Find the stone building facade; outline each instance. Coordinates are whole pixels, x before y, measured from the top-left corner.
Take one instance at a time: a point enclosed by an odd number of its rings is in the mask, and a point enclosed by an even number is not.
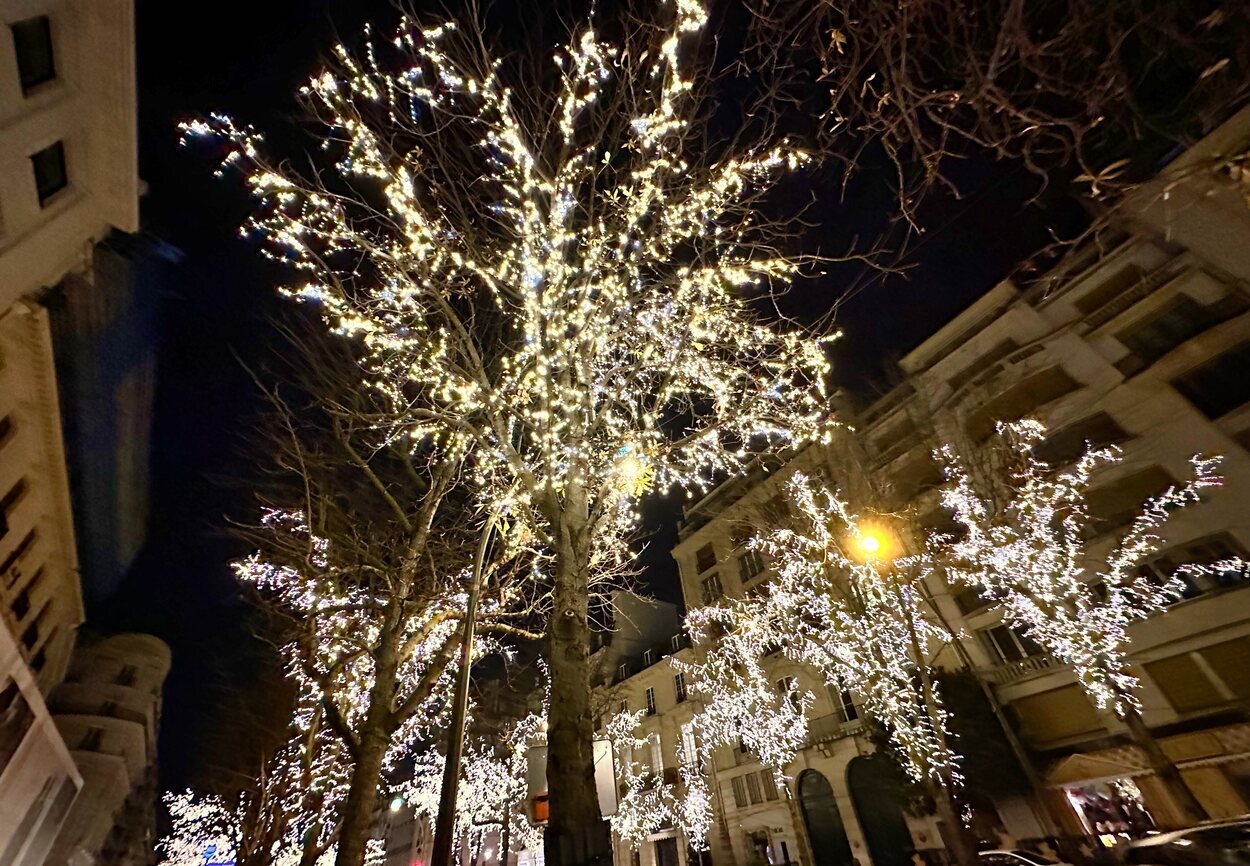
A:
[[[1143,500],[1185,477],[1193,454],[1222,454],[1225,486],[1168,523],[1163,552],[1144,567],[1165,575],[1182,562],[1211,562],[1250,551],[1250,215],[1243,177],[1224,166],[1250,147],[1250,112],[1242,112],[1198,145],[1177,157],[1098,226],[1090,241],[1040,278],[1000,283],[901,360],[901,385],[861,410],[848,404],[839,412],[849,427],[830,447],[813,447],[721,486],[687,508],[675,549],[687,608],[751,592],[770,578],[769,563],[744,545],[750,535],[786,509],[780,486],[799,467],[894,516],[901,539],[951,524],[938,499],[942,475],[930,455],[941,442],[975,453],[999,421],[1036,416],[1048,426],[1042,456],[1058,465],[1074,459],[1086,442],[1119,445],[1125,460],[1097,477],[1088,502],[1096,522],[1093,550],[1109,546]],[[1096,836],[1175,824],[1175,808],[1112,714],[1096,712],[1067,669],[1039,651],[971,593],[929,587],[942,614],[966,637],[937,660],[951,669],[972,665],[1022,741],[1041,780],[1041,791],[980,800],[999,843],[1048,835]],[[872,755],[855,696],[778,656],[769,669],[783,690],[793,681],[814,694],[808,745],[788,769],[790,796],[778,795],[751,754],[724,748],[713,766],[717,824],[710,839],[712,863],[902,866],[942,845],[935,822],[902,809]],[[1192,582],[1183,601],[1131,629],[1132,663],[1141,677],[1144,717],[1213,819],[1250,813],[1250,584],[1231,574]],[[677,701],[663,657],[624,678],[618,686],[632,706],[655,706],[645,723],[674,745],[695,701]],[[694,856],[661,834],[640,852],[620,852],[617,866],[683,866]],[[666,744],[661,772],[677,765]]]

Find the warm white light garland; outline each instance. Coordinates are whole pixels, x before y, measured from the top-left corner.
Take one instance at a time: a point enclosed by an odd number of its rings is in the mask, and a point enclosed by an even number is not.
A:
[[[1002,608],[1006,620],[1058,660],[1073,667],[1082,686],[1099,708],[1141,711],[1136,693],[1138,680],[1127,664],[1128,626],[1161,611],[1181,596],[1185,585],[1174,575],[1161,581],[1139,567],[1165,543],[1159,533],[1173,511],[1198,502],[1200,493],[1220,485],[1216,458],[1192,458],[1193,478],[1147,501],[1128,528],[1102,556],[1088,541],[1098,534],[1096,520],[1088,513],[1087,494],[1095,472],[1122,461],[1118,448],[1088,448],[1072,468],[1061,471],[1035,458],[1033,448],[1044,439],[1045,427],[1033,420],[998,425],[1000,440],[1014,463],[1006,495],[980,487],[956,454],[949,448],[937,452],[952,484],[942,499],[966,533],[952,545],[957,563],[948,570],[952,578],[978,590],[986,600]],[[1244,571],[1246,565],[1238,560],[1221,565]],[[1203,571],[1204,566],[1190,566],[1184,570]]]

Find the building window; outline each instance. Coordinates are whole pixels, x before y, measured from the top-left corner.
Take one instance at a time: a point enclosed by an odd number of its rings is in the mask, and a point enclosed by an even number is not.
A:
[[[619,665],[617,676],[618,682],[623,681],[629,677],[629,666],[627,662]]]
[[[14,23],[11,28],[20,81],[24,95],[29,93],[35,88],[56,78],[56,72],[50,19],[45,15]]]
[[[1087,315],[1102,307],[1145,280],[1146,274],[1139,265],[1129,264],[1120,268],[1104,281],[1075,300],[1074,305],[1080,312]]]
[[[656,706],[654,688],[648,687],[645,691],[646,710],[648,715],[654,715],[656,712]]]
[[[687,694],[684,673],[677,673],[673,678],[675,693],[675,698],[677,703],[681,703],[687,701]]]
[[[14,599],[11,605],[11,609],[17,622],[22,622],[30,609],[31,605],[28,587],[23,589]]]
[[[24,497],[28,490],[27,481],[23,478],[18,480],[0,501],[0,526],[7,532],[8,522],[17,506]],[[0,538],[5,533],[0,532]]]
[[[23,632],[21,636],[21,641],[28,652],[32,650],[38,641],[40,633],[39,625],[44,618],[44,615],[48,608],[46,605],[33,622],[31,622]]]
[[[19,562],[33,545],[37,538],[37,529],[31,528],[15,548],[0,565],[0,573],[3,577],[6,587],[13,587],[21,577],[21,570]]]
[[[618,707],[618,711],[621,713],[628,713],[629,709],[628,700],[620,700]]]
[[[662,776],[664,767],[662,752],[662,743],[658,736],[651,739],[649,745],[651,770],[657,776]]]
[[[642,662],[644,666],[649,666],[654,663],[654,649],[648,649],[644,651],[642,658]]]
[[[998,423],[1014,421],[1033,414],[1040,408],[1080,388],[1080,384],[1061,367],[1054,366],[1028,376],[1002,392],[969,415],[966,426],[969,437],[977,444],[984,442],[993,434]]]
[[[14,427],[14,423],[11,415],[7,415],[0,419],[0,446],[7,444],[13,432]]]
[[[1172,386],[1200,411],[1211,419],[1218,418],[1250,401],[1250,376],[1245,375],[1250,366],[1250,341],[1235,347],[1172,381]]]
[[[1192,598],[1224,588],[1243,584],[1247,581],[1244,571],[1235,567],[1221,573],[1192,575],[1178,572],[1181,566],[1188,564],[1209,566],[1220,562],[1244,559],[1246,555],[1242,547],[1228,534],[1223,533],[1205,537],[1169,548],[1160,555],[1141,566],[1141,572],[1162,584],[1175,575],[1185,584],[1184,598]]]
[[[826,685],[827,692],[834,708],[835,715],[844,723],[858,719],[858,710],[849,691],[839,683]]]
[[[670,649],[671,653],[676,654],[687,645],[685,635],[681,634],[675,634],[670,639]]]
[[[777,800],[779,795],[774,774],[768,770],[762,770],[759,774],[760,784],[766,799],[770,801]]]
[[[746,784],[743,776],[736,776],[731,781],[735,805],[740,808],[747,806],[748,804],[746,789]]]
[[[798,688],[797,679],[793,676],[785,676],[776,681],[776,687],[778,694],[782,696],[792,711],[797,714],[801,712],[802,706],[798,692]]]
[[[1053,466],[1065,466],[1074,462],[1082,456],[1088,447],[1101,448],[1121,443],[1131,437],[1108,413],[1099,412],[1052,433],[1034,447],[1034,456],[1039,460]]]
[[[0,773],[5,768],[16,752],[32,723],[34,718],[33,713],[15,681],[7,678],[4,688],[0,690]]]
[[[983,645],[998,665],[1020,661],[1027,657],[1043,655],[1041,647],[1020,631],[1004,623],[995,626],[979,630],[977,634]]]
[[[1020,348],[1017,342],[1011,339],[1005,339],[994,346],[986,353],[948,379],[948,384],[953,392],[957,392],[970,381],[990,368]]]
[[[704,605],[709,605],[714,603],[723,596],[723,592],[720,580],[718,575],[713,574],[702,580],[702,597]]]
[[[703,573],[716,565],[716,557],[713,545],[709,543],[700,548],[696,553],[696,566],[699,573]]]
[[[77,750],[81,751],[98,752],[102,745],[104,730],[101,728],[92,726],[88,728],[79,742]]]
[[[748,773],[744,778],[747,787],[749,798],[751,804],[759,804],[763,802],[763,798],[759,780],[755,773]]]
[[[100,710],[100,715],[111,717],[117,717],[118,705],[115,701],[105,701]]]
[[[1169,305],[1151,317],[1118,334],[1116,338],[1131,351],[1132,357],[1117,363],[1117,368],[1126,375],[1132,375],[1148,366],[1194,336],[1204,331],[1217,322],[1219,317],[1199,304],[1187,295],[1178,294]]]
[[[1145,502],[1159,495],[1177,482],[1165,468],[1155,465],[1122,477],[1101,487],[1090,490],[1087,496],[1087,509],[1091,519],[1086,528],[1088,538],[1127,526],[1140,513]]]
[[[745,548],[739,559],[739,568],[740,578],[744,583],[752,579],[758,575],[763,571],[763,562],[761,554],[757,549],[751,548]]]
[[[30,156],[34,173],[39,201],[42,207],[57,193],[68,185],[68,179],[63,141],[59,141]]]
[[[137,668],[133,665],[125,665],[119,671],[115,679],[115,684],[123,686],[134,686],[137,678]]]

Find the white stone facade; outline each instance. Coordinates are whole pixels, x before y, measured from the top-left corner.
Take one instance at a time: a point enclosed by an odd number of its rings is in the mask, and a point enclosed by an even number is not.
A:
[[[1204,142],[1177,159],[1115,214],[1095,242],[1031,285],[1001,283],[900,361],[905,383],[863,410],[841,413],[854,429],[829,448],[815,448],[724,485],[688,508],[675,551],[688,607],[749,592],[769,578],[768,566],[744,548],[744,539],[778,514],[780,482],[795,467],[843,486],[852,499],[874,501],[903,518],[899,526],[939,526],[948,519],[938,503],[939,473],[928,455],[941,441],[975,449],[996,421],[1034,415],[1048,424],[1050,453],[1061,462],[1086,440],[1119,444],[1126,460],[1096,480],[1091,509],[1106,519],[1093,546],[1109,545],[1126,512],[1173,479],[1183,480],[1194,453],[1222,454],[1226,486],[1168,524],[1164,554],[1149,565],[1166,572],[1180,562],[1250,554],[1250,213],[1243,187],[1221,170],[1218,157],[1250,148],[1250,112],[1242,112]],[[725,749],[715,764],[718,827],[710,842],[714,864],[796,861],[823,866],[908,863],[911,852],[941,847],[934,823],[911,815],[881,818],[890,809],[874,798],[862,758],[872,751],[850,697],[782,658],[772,660],[776,680],[792,677],[813,694],[810,745],[787,771],[795,797],[770,800],[751,756]],[[1144,716],[1213,818],[1250,812],[1250,733],[1238,721],[1250,691],[1250,583],[1195,583],[1190,597],[1132,629],[1132,662],[1141,674]],[[1014,839],[1091,831],[1065,793],[1116,778],[1134,780],[1157,820],[1168,821],[1171,802],[1124,740],[1118,719],[1095,711],[1077,688],[1071,671],[1032,651],[970,594],[932,587],[944,615],[968,635],[962,647],[1031,750],[1045,788],[1040,799],[1005,798],[996,803],[1003,834]],[[846,840],[805,832],[801,812],[810,803],[827,823],[831,799]],[[618,686],[637,702],[639,689],[663,687],[662,661]],[[691,710],[661,703],[649,725],[669,731]],[[665,866],[646,848],[637,855],[643,866]],[[958,667],[961,658],[949,650],[938,662]],[[629,866],[634,854],[622,851],[617,866]]]

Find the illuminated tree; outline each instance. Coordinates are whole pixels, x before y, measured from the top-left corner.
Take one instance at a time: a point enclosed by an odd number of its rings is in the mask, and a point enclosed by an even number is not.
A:
[[[477,737],[469,742],[462,757],[459,794],[456,806],[456,838],[466,840],[472,857],[476,859],[490,831],[499,831],[502,845],[513,851],[536,849],[542,844],[542,828],[530,821],[527,811],[528,793],[528,751],[538,741],[547,713],[545,705],[540,712],[531,714],[507,726],[498,735]],[[433,824],[438,815],[445,760],[442,751],[429,749],[416,757],[411,778],[397,787],[396,792],[415,813]],[[504,862],[502,850],[498,861]]]
[[[1127,530],[1111,543],[1091,543],[1101,532],[1088,510],[1087,493],[1096,472],[1121,461],[1117,448],[1088,448],[1071,469],[1050,466],[1034,457],[1033,449],[1044,438],[1045,428],[1034,420],[999,425],[1001,465],[985,478],[975,476],[950,448],[938,452],[951,483],[943,502],[966,532],[953,545],[954,558],[946,570],[953,579],[978,590],[984,599],[1002,609],[1006,620],[1056,659],[1071,666],[1082,688],[1098,708],[1116,712],[1189,823],[1204,819],[1205,811],[1143,721],[1137,694],[1138,680],[1128,664],[1129,626],[1160,612],[1181,596],[1185,584],[1176,576],[1160,581],[1140,566],[1159,549],[1164,542],[1159,533],[1173,511],[1198,502],[1200,492],[1219,486],[1222,480],[1214,471],[1219,460],[1196,457],[1192,460],[1194,479],[1172,487],[1146,502]],[[1213,570],[1246,569],[1241,562],[1227,562],[1208,567]],[[1201,571],[1206,567],[1192,564],[1184,570]]]
[[[772,652],[811,667],[830,685],[859,695],[866,713],[882,725],[905,771],[933,799],[951,855],[964,866],[976,863],[975,847],[962,824],[955,793],[963,780],[934,673],[934,657],[950,639],[949,631],[934,617],[921,584],[932,568],[929,552],[895,556],[881,536],[855,514],[834,490],[814,491],[805,475],[796,472],[787,484],[795,516],[790,523],[751,542],[767,553],[774,573],[756,595],[693,611],[686,620],[696,644],[713,646],[700,663],[691,666],[692,679],[706,706],[695,718],[703,751],[738,741],[781,774],[807,739],[805,712],[812,696],[779,694],[764,669],[764,658]]]
[[[332,331],[357,340],[369,386],[389,401],[386,427],[417,451],[432,446],[467,463],[462,481],[473,505],[488,510],[504,506],[537,542],[533,579],[545,588],[552,687],[548,759],[550,819],[545,839],[547,863],[555,866],[608,851],[593,780],[588,607],[592,588],[621,570],[637,520],[637,497],[649,488],[696,490],[739,469],[762,447],[821,436],[827,361],[822,340],[763,319],[768,294],[789,284],[804,262],[779,252],[800,226],[765,218],[760,199],[779,173],[802,167],[807,157],[765,127],[752,146],[750,130],[720,145],[708,141],[706,88],[689,73],[707,15],[697,0],[678,0],[666,28],[638,22],[615,48],[584,27],[544,72],[528,77],[490,54],[483,34],[448,23],[424,29],[407,20],[385,43],[370,38],[359,55],[338,47],[336,66],[315,77],[300,93],[323,131],[328,160],[309,175],[263,156],[260,135],[221,115],[186,125],[187,133],[214,133],[227,145],[226,164],[241,166],[260,205],[249,225],[299,278],[285,293],[316,306]]]
[[[697,753],[687,754],[687,745],[684,741],[679,750],[680,768],[680,785],[666,781],[651,762],[638,760],[639,752],[648,757],[659,744],[656,733],[639,738],[637,729],[644,712],[619,712],[608,722],[607,733],[617,757],[617,782],[620,787],[616,813],[610,819],[612,830],[620,840],[634,849],[640,848],[650,836],[662,829],[675,826],[683,831],[690,846],[698,850],[706,849],[706,840],[712,817],[711,796],[701,758]]]
[[[269,807],[319,823],[324,848],[332,835],[340,861],[359,863],[373,829],[385,772],[410,751],[423,749],[442,736],[466,604],[465,582],[481,530],[472,505],[454,483],[463,461],[432,442],[418,449],[383,426],[383,404],[373,390],[360,386],[358,370],[344,343],[290,329],[285,332],[295,357],[285,385],[267,390],[272,411],[262,429],[263,448],[273,463],[257,495],[263,510],[260,524],[242,531],[256,546],[256,552],[235,564],[235,572],[276,623],[288,675],[299,687],[300,700],[290,726],[295,735],[335,741],[316,751],[323,759],[308,767],[298,790],[323,792],[319,799],[267,800]],[[517,525],[498,534],[484,570],[484,596],[477,612],[483,639],[475,646],[475,660],[498,649],[498,636],[539,638],[523,627],[534,606],[533,588],[518,563],[526,560]]]
[[[170,830],[157,846],[162,866],[204,866],[208,863],[234,863],[240,866],[328,866],[334,858],[342,806],[347,790],[349,765],[340,742],[321,727],[318,707],[305,698],[294,715],[290,738],[264,765],[258,777],[229,797],[190,791],[166,794],[163,801],[170,816]]]

